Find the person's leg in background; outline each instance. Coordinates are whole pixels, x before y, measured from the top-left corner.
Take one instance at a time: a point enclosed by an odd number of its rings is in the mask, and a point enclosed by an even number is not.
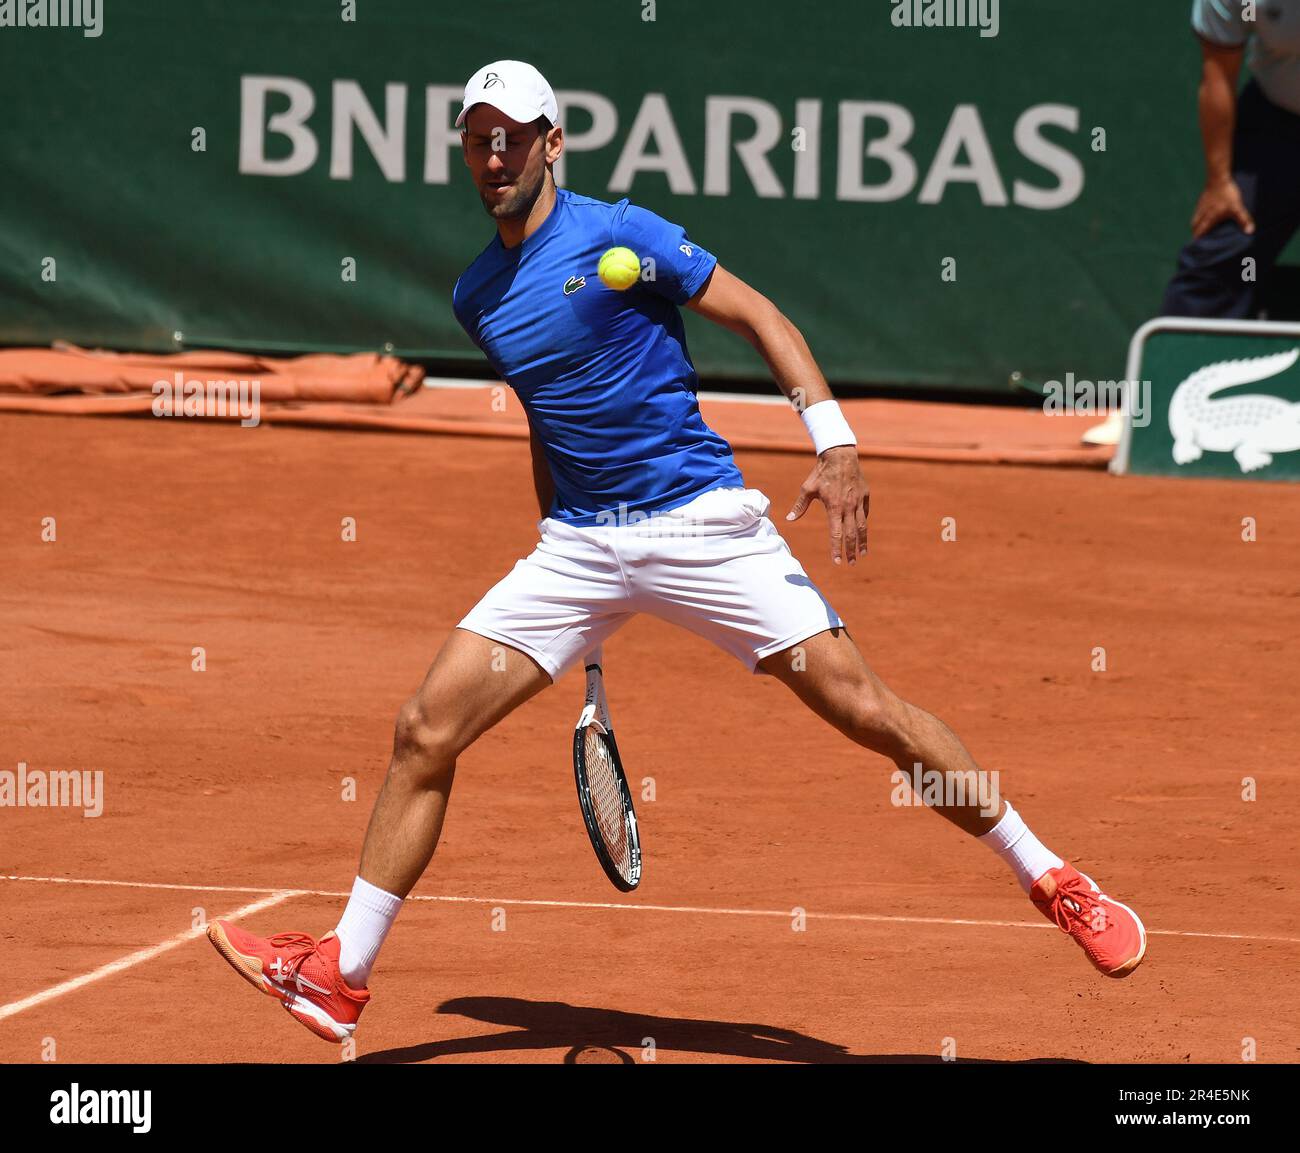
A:
[[[1300,117],[1270,103],[1252,80],[1241,93],[1234,139],[1233,175],[1256,229],[1248,235],[1235,220],[1224,220],[1201,237],[1188,242],[1179,254],[1177,270],[1166,288],[1161,308],[1161,315],[1230,319],[1250,319],[1256,314],[1259,284],[1270,274],[1277,258],[1300,227]]]
[[[1272,273],[1278,257],[1300,227],[1300,117],[1269,102],[1253,80],[1240,93],[1233,148],[1233,177],[1256,227],[1248,234],[1235,219],[1224,219],[1202,236],[1188,241],[1179,254],[1176,271],[1166,287],[1159,315],[1220,319],[1252,319],[1257,315],[1260,287]],[[1123,425],[1122,412],[1112,412],[1107,420],[1084,433],[1085,444],[1118,444]]]

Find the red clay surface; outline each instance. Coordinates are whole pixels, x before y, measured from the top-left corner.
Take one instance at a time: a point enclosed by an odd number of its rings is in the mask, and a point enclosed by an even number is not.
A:
[[[379,963],[357,1041],[360,1060],[562,1061],[641,1056],[651,1037],[658,1062],[936,1059],[950,1037],[960,1060],[1237,1061],[1250,1037],[1262,1062],[1298,1060],[1300,909],[1293,863],[1300,806],[1294,639],[1300,629],[1300,491],[1287,486],[1111,477],[1100,472],[872,461],[872,555],[853,571],[830,565],[821,509],[783,531],[879,672],[902,694],[947,718],[1043,839],[1142,913],[1152,933],[1146,963],[1122,983],[1095,975],[1077,948],[1034,912],[999,861],[930,812],[891,806],[890,764],[849,743],[806,711],[785,688],[665,623],[638,617],[606,646],[610,699],[631,777],[654,777],[657,799],[638,804],[647,861],[641,890],[625,897],[608,886],[586,842],[573,789],[568,745],[582,690],[575,671],[510,717],[463,756],[443,842],[417,893],[405,909]],[[103,770],[106,811],[94,820],[63,809],[0,809],[0,875],[134,882],[122,887],[0,879],[0,1060],[38,1061],[49,1037],[60,1061],[338,1061],[338,1054],[237,978],[191,926],[287,889],[345,893],[387,759],[393,718],[457,619],[534,543],[536,515],[526,449],[518,441],[152,421],[0,415],[0,768]],[[741,452],[740,466],[782,516],[811,464],[807,456]],[[325,932],[343,900],[307,893],[245,918],[254,930]],[[14,1012],[23,1000],[175,937],[182,943],[142,963]],[[340,541],[342,517],[357,518],[357,543]],[[1259,541],[1241,541],[1242,517],[1257,518]],[[57,543],[40,541],[45,516],[57,517]],[[945,516],[957,518],[958,542],[940,541]],[[207,671],[191,671],[192,647],[206,648]],[[1091,672],[1094,646],[1106,648],[1107,672]],[[806,931],[791,931],[793,908],[808,910]],[[231,886],[232,892],[135,886]],[[1240,799],[1248,775],[1259,799]]]

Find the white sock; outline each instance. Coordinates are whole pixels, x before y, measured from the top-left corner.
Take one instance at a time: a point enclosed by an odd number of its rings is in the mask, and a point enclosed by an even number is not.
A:
[[[976,839],[986,844],[1013,870],[1022,888],[1028,893],[1034,883],[1050,869],[1062,867],[1064,861],[1045,847],[1028,828],[1023,820],[1008,801],[1004,814],[992,830]]]
[[[347,906],[335,931],[340,941],[340,972],[349,986],[359,989],[365,987],[375,959],[401,907],[403,899],[378,888],[357,875]]]

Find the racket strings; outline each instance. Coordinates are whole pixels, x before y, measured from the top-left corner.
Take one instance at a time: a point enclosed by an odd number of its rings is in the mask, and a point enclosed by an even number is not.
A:
[[[616,767],[604,735],[589,725],[584,733],[584,755],[587,781],[596,822],[610,857],[625,880],[630,880],[632,871],[631,848],[628,836],[627,821]]]

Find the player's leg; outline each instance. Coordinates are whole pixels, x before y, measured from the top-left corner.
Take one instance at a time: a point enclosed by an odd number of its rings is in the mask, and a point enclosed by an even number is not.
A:
[[[622,544],[645,610],[711,639],[756,670],[776,674],[820,714],[858,742],[885,754],[908,771],[917,760],[937,769],[976,774],[977,766],[955,735],[937,718],[899,699],[876,677],[842,627],[840,618],[810,580],[766,514],[769,502],[758,490],[722,488],[707,493],[665,517],[629,528]],[[981,813],[978,804],[940,809],[949,819],[974,836],[987,832],[997,817]]]
[[[339,971],[352,988],[365,987],[373,964],[406,897],[427,866],[439,841],[459,755],[500,720],[551,683],[551,675],[533,658],[511,645],[456,627],[444,643],[418,691],[401,708],[396,722],[392,755],[383,786],[372,811],[351,896],[335,931],[340,941]]]
[[[965,781],[985,780],[973,758],[948,726],[937,717],[895,695],[871,669],[845,628],[829,629],[759,661],[758,669],[781,680],[811,709],[855,742],[892,760],[911,779],[916,764]],[[1001,816],[1001,805],[981,802],[979,788],[965,789],[961,804],[937,803],[931,806],[962,830],[978,837],[990,831]],[[1059,858],[1052,858],[1051,865],[1059,865]]]
[[[505,644],[457,627],[448,637],[417,692],[402,706],[396,722],[392,755],[385,780],[371,815],[361,855],[359,876],[380,889],[403,898],[423,873],[438,843],[459,754],[517,707],[552,683],[549,674],[532,658]]]
[[[944,722],[893,694],[870,669],[831,605],[808,577],[766,514],[769,501],[757,490],[718,489],[681,508],[661,525],[652,521],[629,531],[624,543],[640,608],[696,632],[742,660],[753,671],[774,674],[820,715],[862,745],[891,758],[910,778],[914,764],[963,783],[964,793],[941,791],[936,806],[945,817],[992,848],[1011,868],[1041,910],[1078,941],[1101,971],[1120,976],[1136,966],[1145,947],[1145,933],[1133,912],[1104,896],[1093,884],[1041,844],[1010,805],[987,793],[993,778],[983,778],[971,756]]]
[[[1042,844],[1010,804],[1004,802],[953,732],[939,718],[899,698],[875,675],[844,628],[833,628],[761,659],[758,668],[782,681],[815,712],[860,745],[890,758],[911,781],[914,766],[938,776],[937,798],[925,802],[962,829],[983,841],[1008,865],[1040,911],[1076,940],[1096,967],[1107,976],[1124,977],[1140,964],[1146,949],[1145,927],[1131,909],[1103,894],[1098,886]]]
[[[447,638],[417,693],[403,705],[397,721],[391,762],[366,833],[359,872],[338,927],[318,942],[303,932],[261,937],[229,922],[214,921],[207,935],[222,956],[250,983],[279,1000],[294,1018],[324,1039],[337,1042],[350,1037],[369,998],[367,984],[371,967],[409,891],[427,865],[438,842],[459,754],[512,710],[551,683],[551,676],[532,658],[506,644],[457,628]]]
[[[543,519],[539,545],[483,596],[445,642],[417,694],[400,709],[388,773],[372,814],[352,892],[337,928],[318,942],[303,932],[260,937],[227,922],[213,922],[208,935],[220,953],[249,982],[280,1001],[296,1019],[325,1039],[338,1041],[350,1036],[370,995],[366,987],[372,964],[408,893],[428,863],[438,841],[459,754],[508,713],[549,684],[630,618],[622,573],[598,534]]]
[[[402,707],[397,721],[393,753],[385,783],[373,811],[351,897],[336,931],[341,940],[340,971],[350,985],[362,986],[404,899],[429,863],[439,838],[459,754],[488,729],[563,673],[568,667],[618,629],[631,615],[625,603],[625,586],[598,533],[544,519],[537,548],[483,596],[446,641],[419,691]]]

